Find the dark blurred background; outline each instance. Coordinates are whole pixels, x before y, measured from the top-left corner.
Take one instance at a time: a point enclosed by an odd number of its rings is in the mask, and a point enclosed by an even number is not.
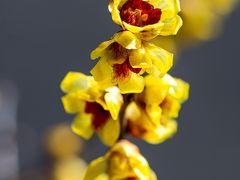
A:
[[[46,157],[43,152],[42,141],[43,135],[48,127],[61,122],[71,122],[72,117],[64,113],[60,98],[62,94],[59,87],[61,80],[68,71],[79,71],[87,73],[93,66],[95,62],[90,61],[89,54],[101,41],[106,40],[119,29],[112,21],[107,8],[108,1],[58,0],[0,0],[0,87],[6,87],[6,82],[16,97],[16,91],[19,97],[12,101],[18,102],[17,115],[17,146],[19,158],[19,170],[22,180],[25,173],[32,169],[39,174],[45,166]],[[137,143],[160,179],[169,180],[203,180],[201,179],[212,180],[240,179],[239,171],[240,155],[239,131],[240,123],[239,115],[240,89],[239,79],[240,75],[239,69],[240,63],[239,53],[240,31],[239,21],[240,17],[240,8],[238,7],[225,21],[222,35],[216,39],[183,51],[171,73],[191,83],[191,92],[189,101],[184,105],[179,120],[179,130],[175,137],[159,145],[150,145],[138,140]],[[86,143],[84,157],[88,162],[104,154],[106,149],[96,137]]]

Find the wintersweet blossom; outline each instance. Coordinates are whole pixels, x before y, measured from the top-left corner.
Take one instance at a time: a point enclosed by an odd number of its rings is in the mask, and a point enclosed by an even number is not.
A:
[[[72,126],[73,131],[84,138],[89,139],[95,131],[97,133],[104,144],[108,145],[112,145],[118,138],[120,131],[120,126],[119,122],[118,117],[119,112],[123,103],[123,99],[118,88],[116,87],[110,87],[105,89],[105,86],[96,82],[92,76],[87,76],[81,73],[75,72],[69,72],[63,80],[61,84],[61,89],[67,94],[61,98],[66,112],[69,113],[78,113],[74,120]],[[115,129],[114,133],[111,129]]]
[[[223,15],[228,13],[230,12],[238,5],[239,1],[237,0],[205,0],[212,6],[213,10],[215,10],[217,13],[222,14],[223,14]]]
[[[121,31],[113,36],[113,38],[100,44],[96,49],[91,52],[91,58],[94,59],[101,57],[95,67],[91,70],[91,74],[92,74],[96,81],[107,82],[114,85],[117,84],[122,94],[123,93],[139,93],[143,91],[144,85],[144,80],[141,75],[145,72],[152,74],[156,76],[162,76],[168,72],[172,65],[173,58],[172,54],[159,47],[155,45],[139,39],[132,33],[128,31]]]
[[[157,180],[156,176],[149,166],[148,162],[146,160],[140,153],[137,147],[133,144],[125,140],[122,140],[117,143],[111,147],[107,154],[91,162],[84,176],[83,180]]]
[[[221,33],[222,27],[221,27],[226,15],[235,8],[238,0],[181,0],[181,16],[184,21],[184,26],[180,30],[177,36],[177,42],[185,45],[187,41],[187,43],[194,43],[208,40],[217,37]]]
[[[157,78],[149,75],[145,79],[146,84],[143,93],[134,95],[134,101],[130,103],[126,111],[125,117],[128,121],[127,128],[128,133],[133,136],[142,138],[146,141],[150,143],[160,143],[164,141],[173,135],[177,130],[177,123],[175,119],[177,118],[181,107],[181,103],[182,103],[188,98],[189,86],[187,83],[179,79],[174,78],[167,74],[162,78]]]
[[[149,40],[159,35],[167,36],[168,35],[172,35],[176,34],[179,29],[182,25],[182,21],[178,14],[180,10],[179,0],[160,0],[162,1],[156,0],[110,0],[109,7],[109,11],[111,12],[113,21],[122,27],[122,29],[130,31],[137,34],[140,38],[145,40]]]

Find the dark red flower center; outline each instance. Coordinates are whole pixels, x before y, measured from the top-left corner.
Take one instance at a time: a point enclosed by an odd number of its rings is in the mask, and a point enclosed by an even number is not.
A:
[[[154,8],[154,6],[145,1],[141,0],[129,0],[121,7],[120,12],[121,19],[127,23],[135,26],[139,26],[141,27],[147,25],[154,24],[158,22],[160,20],[162,12],[161,11],[159,8]]]
[[[138,73],[141,71],[141,68],[133,68],[130,64],[128,57],[127,59],[124,63],[120,64],[115,64],[113,65],[114,77],[115,78],[120,79],[118,78],[122,79],[120,78],[124,79],[129,77],[130,76],[130,72],[133,72],[137,74]]]
[[[108,111],[104,110],[102,106],[99,104],[95,102],[86,102],[85,111],[87,113],[92,114],[92,127],[96,130],[97,130],[105,124],[110,115],[110,113]]]
[[[128,177],[127,180],[137,180],[137,178],[135,177]]]

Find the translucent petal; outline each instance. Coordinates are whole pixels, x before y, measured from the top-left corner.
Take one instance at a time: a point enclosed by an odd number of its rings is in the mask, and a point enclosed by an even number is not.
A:
[[[104,144],[108,146],[110,146],[114,144],[117,140],[120,134],[120,125],[119,120],[114,120],[111,118],[110,117],[103,127],[99,130],[98,134],[100,138],[103,143]]]
[[[178,16],[176,16],[173,18],[168,19],[164,20],[164,26],[161,31],[160,35],[164,36],[175,35],[176,35],[178,31],[181,27],[183,23],[182,18],[181,20],[180,16],[176,15]]]
[[[150,173],[150,168],[148,164],[148,163],[144,157],[137,153],[135,153],[132,158],[131,156],[129,159],[130,166],[131,166],[133,170],[136,175],[137,178],[138,176],[138,179],[143,180],[149,179]]]
[[[179,101],[178,100],[168,96],[165,100],[164,103],[166,100],[167,104],[166,102],[167,105],[164,106],[164,104],[161,105],[163,112],[164,115],[170,118],[177,118],[179,114],[180,108],[181,110],[181,105]]]
[[[123,47],[127,49],[137,49],[141,47],[141,40],[138,39],[134,34],[129,31],[122,31],[118,33],[114,36],[114,40],[118,43]]]
[[[82,113],[81,113],[77,115],[74,120],[72,124],[72,130],[77,134],[86,139],[89,139],[93,134],[92,123],[92,119],[90,118],[92,118],[90,114]]]
[[[162,114],[162,110],[159,105],[160,104],[154,104],[156,105],[150,104],[146,106],[146,112],[150,118],[152,122],[156,125],[159,125],[160,119]]]
[[[63,92],[70,92],[82,90],[82,91],[86,90],[96,84],[92,76],[88,76],[82,73],[76,72],[68,72],[67,74],[61,83],[61,88]]]
[[[91,52],[91,59],[96,59],[101,56],[102,56],[102,55],[106,49],[106,47],[107,49],[109,45],[110,46],[114,41],[113,40],[109,40],[109,41],[102,42],[96,49]]]
[[[154,171],[152,170],[151,169],[150,180],[157,180],[157,177]]]
[[[73,113],[82,112],[84,108],[85,104],[85,102],[73,94],[70,94],[66,95],[62,97],[62,101],[64,108],[67,113]]]
[[[101,157],[91,162],[87,169],[87,170],[84,176],[83,180],[105,180],[105,178],[100,178],[102,174],[103,176],[107,170],[108,166],[107,163],[107,159],[105,157]]]
[[[111,81],[113,70],[111,66],[110,67],[105,58],[106,57],[102,57],[95,66],[90,72],[93,76],[96,81]]]
[[[182,80],[177,78],[173,78],[173,77],[167,74],[163,77],[163,82],[164,80],[166,84],[167,83],[171,86],[169,90],[169,94],[177,100],[177,101],[182,102],[183,102],[188,99],[189,95],[189,91],[190,87],[189,84]]]
[[[130,65],[134,68],[151,68],[152,64],[151,58],[148,55],[144,48],[139,48],[141,49],[134,50],[130,53],[129,58]]]
[[[144,134],[143,139],[152,144],[157,144],[161,143],[169,138],[175,134],[177,130],[177,122],[174,120],[168,120],[168,122],[164,125],[158,126],[158,128],[157,128],[152,131],[148,131]]]
[[[144,79],[143,77],[138,75],[134,73],[132,73],[130,80],[124,83],[118,83],[118,86],[122,94],[133,93],[139,93],[143,91],[144,87]]]
[[[107,107],[113,119],[116,120],[118,119],[119,112],[123,103],[123,98],[121,94],[120,93],[119,89],[116,87],[112,87],[107,89],[107,92],[104,97]]]
[[[148,71],[150,73],[154,75],[155,76],[162,76],[166,74],[169,71],[173,64],[173,54],[172,54],[165,50],[159,47],[149,43],[145,43],[144,46],[146,50],[147,50],[150,57],[151,57],[152,63],[153,64],[152,69]]]
[[[156,104],[158,105],[163,101],[167,94],[169,89],[169,85],[162,82],[162,79],[154,77],[150,75],[149,75],[145,77],[145,81],[146,87],[144,93],[144,102],[147,104]],[[153,95],[154,93],[154,97]]]
[[[124,27],[129,31],[130,31],[137,34],[138,35],[140,39],[142,39],[146,41],[150,40],[154,38],[160,34],[162,27],[163,29],[164,23],[161,21],[158,22],[158,23],[147,25],[143,27],[134,26],[129,24],[125,22],[122,22]]]
[[[160,0],[162,1],[156,0],[149,0],[149,2],[157,8],[160,8],[162,12],[161,19],[162,20],[166,19],[167,18],[171,18],[175,16],[180,10],[180,1],[178,0]]]
[[[108,8],[112,15],[112,20],[117,24],[121,26],[122,21],[120,15],[118,8],[119,2],[120,4],[121,0],[110,0]]]

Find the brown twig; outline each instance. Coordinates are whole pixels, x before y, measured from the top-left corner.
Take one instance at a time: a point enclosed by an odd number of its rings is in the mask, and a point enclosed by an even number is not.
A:
[[[127,119],[123,116],[125,116],[125,114],[127,107],[131,101],[132,95],[130,94],[125,94],[127,95],[123,95],[124,101],[123,107],[122,105],[119,115],[120,121],[120,126],[121,130],[120,131],[120,135],[118,141],[122,139],[124,139],[124,138],[126,134],[127,123]]]

